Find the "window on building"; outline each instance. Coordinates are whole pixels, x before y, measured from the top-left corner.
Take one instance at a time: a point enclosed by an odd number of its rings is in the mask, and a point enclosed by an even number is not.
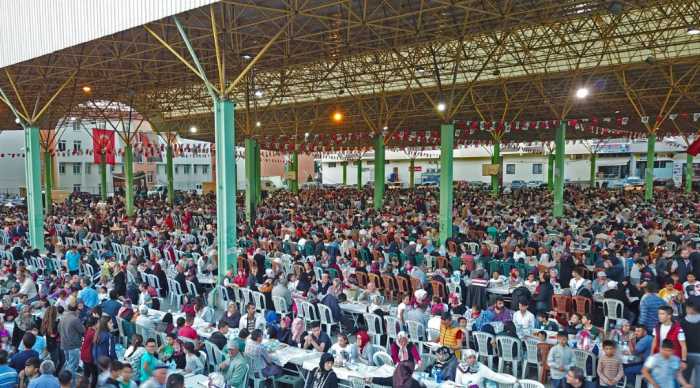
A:
[[[76,192],[81,192],[81,185],[79,184],[74,184],[73,187],[73,191]]]
[[[541,175],[543,172],[543,165],[538,163],[532,165],[532,174],[535,175]]]
[[[190,173],[190,165],[184,165],[183,168],[183,172],[185,175],[189,175]]]
[[[78,122],[79,121],[74,119],[76,118],[72,118],[72,127],[73,131],[79,131],[80,129],[80,123]]]
[[[85,174],[90,175],[91,173],[91,167],[93,167],[89,164],[86,164],[85,169]]]
[[[207,165],[201,165],[201,174],[207,175],[208,173],[209,175],[209,166]]]
[[[336,163],[334,162],[329,162],[328,165],[329,168],[334,168],[336,167]]]
[[[152,173],[148,173],[146,176],[147,178],[147,182],[149,183],[153,183],[153,175]]]
[[[515,164],[506,164],[506,174],[511,175],[515,174]]]
[[[81,171],[81,164],[79,163],[74,163],[72,167],[74,176],[75,175],[80,175]]]
[[[180,166],[176,165],[174,167],[174,174],[179,174],[179,167]]]
[[[60,140],[58,143],[58,151],[61,152],[65,152],[66,150],[66,141],[64,140]]]
[[[59,174],[65,174],[66,168],[65,163],[59,163],[58,170],[59,168]]]
[[[82,142],[79,140],[74,140],[73,143],[73,151],[81,151],[82,149]]]

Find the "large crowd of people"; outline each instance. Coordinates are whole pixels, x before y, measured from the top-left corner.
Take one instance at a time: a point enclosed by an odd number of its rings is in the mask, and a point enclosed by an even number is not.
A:
[[[0,208],[3,231],[0,320],[0,387],[183,387],[187,376],[209,374],[209,387],[242,387],[248,383],[300,378],[307,387],[336,387],[347,378],[339,369],[357,371],[359,366],[392,368],[389,375],[365,379],[364,383],[408,388],[448,381],[467,387],[507,386],[527,377],[557,387],[605,386],[700,387],[700,332],[700,194],[664,189],[650,203],[636,190],[566,188],[564,218],[551,217],[552,195],[545,189],[524,189],[494,197],[479,189],[455,184],[452,236],[444,245],[439,242],[438,191],[429,187],[387,190],[382,210],[372,208],[372,189],[339,188],[308,188],[295,195],[284,190],[266,193],[249,225],[239,197],[238,258],[220,275],[216,242],[216,201],[212,195],[182,195],[173,208],[162,198],[137,198],[135,216],[127,219],[123,201],[118,195],[103,203],[91,195],[74,195],[54,207],[45,220],[45,249],[29,249],[25,208]],[[276,351],[279,347],[320,354],[314,367],[280,358]]]

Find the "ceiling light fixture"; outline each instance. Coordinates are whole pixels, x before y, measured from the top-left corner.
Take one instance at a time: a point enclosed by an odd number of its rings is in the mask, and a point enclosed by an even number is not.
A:
[[[576,97],[580,99],[586,98],[589,94],[589,90],[586,88],[579,88],[576,92]]]
[[[343,119],[343,115],[341,112],[337,111],[333,114],[332,119],[333,117],[333,121],[337,122],[337,123],[342,121]]]
[[[82,87],[82,91],[87,94],[87,93],[91,93],[92,90],[90,86],[86,85]]]
[[[262,90],[256,90],[254,93],[255,97],[259,98],[263,96],[264,94]]]
[[[189,132],[192,133],[196,133],[198,132],[198,128],[196,126],[192,126],[189,128]]]
[[[687,30],[687,33],[690,35],[696,35],[700,34],[700,28],[699,28],[695,26],[689,26]]]
[[[444,112],[446,109],[446,104],[443,102],[439,102],[436,107],[438,112]]]
[[[255,126],[257,127],[261,127],[261,123],[260,121],[256,121]]]

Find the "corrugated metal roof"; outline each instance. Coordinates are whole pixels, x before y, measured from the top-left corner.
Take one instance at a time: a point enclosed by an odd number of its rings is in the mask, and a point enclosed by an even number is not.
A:
[[[0,68],[14,64],[135,27],[172,15],[217,2],[219,0],[21,0],[2,0],[0,4]]]

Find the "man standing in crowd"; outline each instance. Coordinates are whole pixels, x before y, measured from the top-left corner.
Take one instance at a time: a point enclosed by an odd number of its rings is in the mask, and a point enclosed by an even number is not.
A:
[[[672,308],[668,306],[663,306],[658,309],[658,316],[659,322],[654,330],[654,341],[652,349],[652,354],[658,353],[660,350],[660,345],[662,341],[667,340],[672,341],[674,348],[674,354],[681,359],[684,364],[687,358],[687,350],[684,331],[679,322],[673,320]]]
[[[686,315],[681,321],[681,325],[684,333],[687,333],[686,338],[687,354],[686,367],[683,372],[684,376],[689,383],[695,387],[700,387],[700,307],[696,301],[692,300],[686,304]],[[694,381],[690,380],[694,370]],[[689,273],[689,278],[695,274]]]
[[[683,388],[692,388],[692,385],[687,383],[680,370],[681,366],[681,362],[680,358],[674,355],[674,343],[670,340],[666,339],[661,342],[661,348],[660,352],[653,355],[646,360],[642,369],[642,374],[652,388],[662,388],[674,387],[677,380]]]
[[[78,370],[79,357],[83,334],[85,333],[85,328],[78,317],[77,304],[73,303],[68,306],[68,310],[64,312],[59,320],[58,329],[60,337],[60,346],[64,353],[65,360],[64,369],[69,371],[75,375]]]

